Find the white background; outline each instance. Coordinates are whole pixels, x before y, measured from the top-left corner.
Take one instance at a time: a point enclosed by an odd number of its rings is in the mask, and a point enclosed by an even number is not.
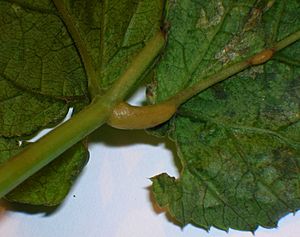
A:
[[[228,233],[212,228],[209,233],[189,225],[182,229],[173,223],[163,212],[153,205],[149,190],[151,183],[149,178],[163,172],[178,177],[178,171],[172,157],[176,154],[174,145],[170,142],[147,135],[142,131],[121,131],[104,126],[92,135],[90,148],[91,156],[88,164],[72,189],[65,202],[57,208],[52,210],[12,205],[2,202],[0,206],[0,237],[136,237],[249,237],[253,237],[251,233],[230,230]],[[295,216],[291,214],[279,221],[279,228],[270,230],[260,228],[255,234],[256,237],[300,237],[300,213]]]

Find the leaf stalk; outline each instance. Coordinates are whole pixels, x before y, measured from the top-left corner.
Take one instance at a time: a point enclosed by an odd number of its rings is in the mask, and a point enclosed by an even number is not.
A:
[[[154,37],[147,42],[145,46],[134,58],[131,64],[122,76],[116,81],[108,92],[102,96],[96,95],[90,104],[70,119],[50,132],[34,143],[29,145],[16,155],[4,163],[0,165],[0,199],[10,191],[36,172],[48,164],[69,148],[84,138],[105,123],[114,106],[125,98],[130,90],[138,79],[151,64],[165,45],[165,38],[162,32],[158,32]]]

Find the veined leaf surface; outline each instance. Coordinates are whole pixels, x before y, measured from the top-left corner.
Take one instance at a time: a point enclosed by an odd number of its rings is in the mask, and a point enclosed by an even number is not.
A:
[[[178,152],[182,166],[180,177],[176,179],[164,173],[153,178],[153,190],[156,200],[160,206],[167,207],[172,216],[183,225],[191,223],[206,229],[212,226],[226,230],[230,228],[254,231],[258,226],[275,227],[279,218],[288,213],[298,210],[300,206],[300,174],[299,170],[300,154],[300,69],[299,65],[300,43],[296,43],[275,54],[274,58],[265,64],[252,67],[233,76],[194,97],[180,107],[172,120],[154,131],[155,134],[167,134],[178,145]],[[154,101],[162,101],[184,88],[217,72],[228,65],[242,60],[266,48],[271,48],[278,41],[300,29],[299,1],[199,1],[184,0],[180,1],[169,1],[167,19],[170,25],[168,46],[156,74],[155,88],[152,93]]]

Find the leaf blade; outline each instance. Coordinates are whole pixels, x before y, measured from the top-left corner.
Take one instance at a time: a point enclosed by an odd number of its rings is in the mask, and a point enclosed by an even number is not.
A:
[[[216,85],[194,97],[180,107],[172,120],[153,133],[161,135],[166,134],[176,142],[183,169],[179,178],[175,179],[165,174],[153,177],[153,191],[158,204],[166,208],[183,226],[190,222],[207,230],[212,226],[225,230],[230,228],[253,231],[259,226],[275,227],[279,218],[288,213],[299,209],[299,172],[298,165],[300,156],[299,123],[300,99],[297,90],[299,82],[299,67],[293,61],[299,51],[300,44],[297,42],[276,55],[291,55],[291,60],[281,64],[276,59],[263,65],[253,67],[233,76],[228,80]],[[262,2],[248,1],[244,4],[236,1],[213,1],[209,3],[188,1],[170,3],[169,18],[171,26],[169,46],[163,59],[157,70],[156,88],[153,92],[155,101],[164,100],[184,88],[232,63],[236,62],[264,48],[271,48],[274,43],[299,29],[300,18],[295,14],[300,5],[295,1],[283,2]],[[173,80],[168,80],[171,69],[177,65],[189,65],[174,70]],[[176,49],[179,40],[185,52]],[[183,13],[183,18],[176,17],[179,11]],[[200,25],[202,31],[194,30]],[[187,60],[195,61],[190,65]],[[193,9],[190,15],[188,9]],[[281,17],[274,18],[276,14]],[[181,30],[177,33],[179,26]]]

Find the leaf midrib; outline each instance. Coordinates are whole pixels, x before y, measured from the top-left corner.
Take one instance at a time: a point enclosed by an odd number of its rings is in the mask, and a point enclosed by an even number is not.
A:
[[[64,5],[61,0],[52,0],[53,3],[57,9],[58,13],[59,11],[59,16],[61,20],[65,26],[70,36],[74,42],[80,58],[83,64],[86,74],[88,81],[88,87],[90,94],[92,98],[99,94],[100,90],[99,86],[97,81],[96,72],[92,63],[92,60],[90,55],[87,50],[87,48],[80,34],[80,33],[74,23],[72,16],[68,11]]]

